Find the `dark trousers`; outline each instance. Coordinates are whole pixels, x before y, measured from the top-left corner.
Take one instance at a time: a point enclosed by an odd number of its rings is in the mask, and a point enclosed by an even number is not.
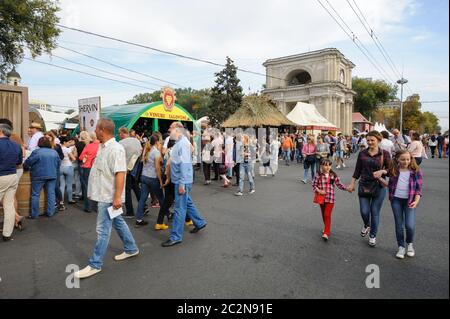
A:
[[[218,163],[214,162],[213,164],[214,176],[214,180],[218,180],[219,178],[219,169],[220,163]]]
[[[430,150],[431,152],[432,158],[434,158],[436,153],[436,146],[430,146]]]
[[[236,163],[233,168],[234,173],[236,177],[236,183],[238,186],[240,179],[240,163]]]
[[[127,173],[126,177],[125,194],[125,199],[126,215],[133,216],[134,216],[134,212],[132,200],[132,190],[133,190],[138,202],[140,199],[140,190],[138,182],[135,178],[132,177],[130,173]]]
[[[84,210],[91,210],[91,205],[90,201],[87,196],[87,193],[89,178],[91,168],[86,168],[80,167],[80,176],[82,193],[84,204]]]
[[[58,168],[57,172],[56,185],[55,192],[56,196],[56,200],[58,204],[62,202],[63,202],[62,194],[60,188],[60,168]]]
[[[205,181],[210,181],[211,179],[211,165],[212,164],[208,163],[203,162],[203,171],[205,179]]]

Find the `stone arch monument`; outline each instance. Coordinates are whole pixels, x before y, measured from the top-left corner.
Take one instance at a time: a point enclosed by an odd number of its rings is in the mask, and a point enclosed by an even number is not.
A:
[[[352,128],[353,96],[357,94],[352,89],[352,69],[356,66],[338,50],[333,48],[320,50],[268,60],[263,64],[266,68],[266,87],[262,93],[268,95],[276,102],[279,109],[285,114],[289,113],[298,102],[304,102],[314,104],[320,113],[339,128],[345,134],[351,134]]]

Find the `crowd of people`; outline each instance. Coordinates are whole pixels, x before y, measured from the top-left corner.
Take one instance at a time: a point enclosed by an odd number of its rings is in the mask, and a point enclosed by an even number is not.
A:
[[[448,135],[437,134],[421,136],[412,130],[407,136],[396,129],[379,133],[374,131],[348,136],[331,132],[315,135],[302,132],[273,134],[266,138],[246,132],[230,133],[208,128],[200,132],[188,132],[180,122],[173,122],[167,133],[155,132],[148,136],[123,127],[118,129],[119,141],[116,141],[114,123],[106,119],[99,120],[95,133],[80,132],[75,138],[62,131],[43,132],[39,124],[32,123],[29,128],[29,142],[25,144],[13,133],[12,123],[7,119],[0,119],[0,198],[3,202],[4,215],[3,240],[11,240],[14,228],[23,229],[23,218],[17,211],[16,190],[24,169],[31,172],[31,212],[28,219],[37,219],[40,214],[40,195],[44,187],[47,200],[45,216],[52,217],[55,213],[66,209],[65,203],[72,205],[82,200],[84,213],[97,212],[97,242],[88,266],[76,274],[80,279],[92,276],[101,270],[112,226],[116,229],[124,243],[124,252],[114,258],[118,261],[137,255],[139,250],[124,218],[135,218],[135,228],[149,225],[145,218],[152,207],[160,210],[153,228],[158,231],[170,229],[170,236],[161,246],[168,247],[182,243],[184,226],[193,226],[191,232],[196,233],[206,226],[206,222],[197,209],[190,195],[196,170],[203,172],[205,187],[220,179],[224,188],[237,187],[235,196],[243,196],[246,181],[249,195],[255,193],[255,163],[260,162],[259,176],[276,176],[280,159],[288,166],[295,162],[303,166],[302,183],[311,183],[315,202],[320,205],[324,224],[322,239],[329,240],[331,233],[331,217],[335,202],[335,186],[351,193],[357,188],[363,227],[360,236],[369,237],[369,246],[375,246],[381,208],[387,193],[394,214],[398,247],[397,257],[414,256],[415,210],[422,195],[422,172],[419,165],[429,156],[435,157],[436,149],[440,158],[448,156]],[[344,185],[335,170],[346,169],[346,161],[354,155],[358,156],[350,185]],[[121,210],[123,202],[123,213],[117,217],[111,217],[109,209]],[[133,207],[133,192],[138,204]],[[406,226],[406,241],[403,235]]]

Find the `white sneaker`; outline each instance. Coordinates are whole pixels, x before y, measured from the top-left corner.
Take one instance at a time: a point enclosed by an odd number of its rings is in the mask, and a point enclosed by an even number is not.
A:
[[[323,233],[322,237],[324,241],[328,241],[329,238],[328,235],[324,234]]]
[[[410,257],[414,257],[415,255],[415,251],[412,243],[411,243],[407,245],[407,256]]]
[[[373,237],[369,237],[369,244],[371,247],[375,247],[376,245],[376,239],[375,237],[371,238]]]
[[[404,259],[405,255],[405,248],[401,246],[400,246],[396,255],[396,258],[403,259]]]
[[[336,169],[340,169],[342,167],[338,165],[337,167],[336,165]]]
[[[81,270],[77,271],[74,273],[74,277],[77,278],[82,279],[90,277],[96,274],[102,270],[100,269],[96,269],[89,266],[87,266]]]
[[[251,194],[255,193],[255,189],[253,189],[249,191],[249,194]]]
[[[124,252],[122,254],[118,255],[117,254],[114,258],[114,260],[119,261],[121,261],[131,257],[135,256],[139,254],[139,250],[137,251],[136,252],[131,254]]]
[[[307,180],[303,179],[302,181],[305,185],[307,182]]]
[[[234,194],[236,196],[243,196],[243,193],[239,191]]]
[[[370,227],[367,227],[363,226],[363,227],[360,234],[363,238],[364,237],[369,233],[370,229]]]
[[[343,163],[342,166],[344,168],[347,166]]]

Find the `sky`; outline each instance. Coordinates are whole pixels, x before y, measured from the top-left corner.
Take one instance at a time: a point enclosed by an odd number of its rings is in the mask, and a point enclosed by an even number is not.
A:
[[[328,14],[317,0],[238,0],[217,1],[195,0],[164,1],[156,0],[60,0],[60,24],[160,49],[224,64],[226,56],[230,56],[239,68],[265,73],[262,63],[268,59],[327,48],[336,48],[355,64],[353,76],[385,80],[391,83],[396,81],[402,73],[409,83],[404,88],[404,96],[419,93],[422,101],[448,101],[440,103],[424,103],[421,110],[434,112],[440,120],[441,127],[446,130],[449,126],[449,17],[447,0],[327,0],[319,0],[327,7],[329,2],[374,59],[381,74]],[[79,98],[101,96],[103,107],[115,104],[124,104],[136,94],[156,90],[167,84],[152,77],[175,83],[181,87],[204,88],[214,86],[214,73],[220,71],[220,67],[193,61],[69,30],[63,30],[58,40],[59,47],[52,52],[52,57],[45,55],[36,60],[134,84],[143,87],[137,87],[60,69],[26,60],[16,68],[22,78],[22,85],[29,87],[30,98],[59,106],[75,108]],[[356,9],[356,4],[395,65],[390,67],[348,3]],[[260,91],[266,77],[238,72],[245,93]],[[135,74],[63,49],[68,48],[141,73]],[[73,63],[66,60],[89,65],[112,73],[106,73]]]

